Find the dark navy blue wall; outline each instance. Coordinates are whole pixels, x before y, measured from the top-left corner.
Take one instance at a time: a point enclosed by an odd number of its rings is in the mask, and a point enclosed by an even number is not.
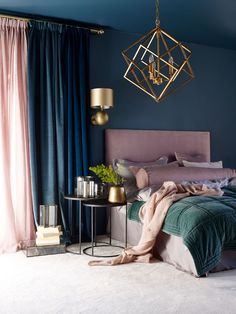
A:
[[[102,36],[91,36],[91,67],[90,71],[91,87],[110,87],[114,89],[115,97],[115,107],[108,111],[110,118],[109,122],[105,127],[90,126],[91,163],[96,164],[104,161],[104,128],[113,128],[151,129],[168,130],[209,130],[211,134],[212,160],[223,160],[226,167],[236,167],[236,147],[235,143],[236,125],[236,87],[235,83],[236,57],[236,51],[193,44],[186,45],[192,50],[192,58],[191,62],[196,78],[188,85],[159,104],[157,104],[148,96],[124,79],[125,64],[121,55],[121,51],[132,43],[137,37],[127,33],[108,31]]]

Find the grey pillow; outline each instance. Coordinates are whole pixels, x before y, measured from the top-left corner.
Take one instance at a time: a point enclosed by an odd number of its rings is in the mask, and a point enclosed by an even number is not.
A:
[[[161,165],[159,166],[166,165],[168,161],[168,157],[167,156],[163,156],[158,159],[154,161],[146,162],[138,162],[121,159],[117,159],[113,160],[113,167],[114,169],[122,178],[127,179],[133,179],[135,182],[135,178],[133,174],[130,170],[129,167],[133,166],[134,167],[138,167],[142,168],[156,166]]]
[[[214,162],[191,162],[184,160],[182,160],[182,162],[185,168],[186,167],[192,167],[209,168],[223,168],[223,163],[222,161]]]
[[[175,156],[177,161],[178,161],[181,166],[183,165],[183,160],[189,161],[192,162],[207,162],[206,157],[205,159],[204,155],[200,154],[195,154],[183,153],[175,152]]]
[[[163,156],[158,159],[154,161],[146,162],[138,162],[122,159],[117,159],[113,160],[113,167],[116,172],[123,178],[124,178],[124,184],[127,200],[134,200],[137,194],[138,190],[138,188],[136,184],[136,179],[133,173],[130,171],[129,167],[143,167],[143,168],[155,166],[159,166],[166,165],[168,161],[168,157],[164,156]]]
[[[181,182],[181,184],[186,185],[191,185],[195,184],[200,185],[205,185],[209,188],[218,189],[220,189],[224,187],[228,186],[229,183],[229,179],[227,178],[222,178],[224,179],[208,180],[203,180],[189,181],[185,181]]]

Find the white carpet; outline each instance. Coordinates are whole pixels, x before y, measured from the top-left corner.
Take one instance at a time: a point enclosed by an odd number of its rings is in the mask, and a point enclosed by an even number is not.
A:
[[[22,252],[11,254],[0,255],[0,313],[22,313],[26,314],[41,313],[99,313],[103,314],[112,313],[151,313],[168,313],[189,314],[193,313],[232,314],[236,313],[236,270],[212,274],[207,278],[197,279],[188,274],[179,271],[167,264],[159,262],[150,264],[131,264],[112,267],[90,267],[86,264],[91,258],[85,255],[66,254],[27,258]]]

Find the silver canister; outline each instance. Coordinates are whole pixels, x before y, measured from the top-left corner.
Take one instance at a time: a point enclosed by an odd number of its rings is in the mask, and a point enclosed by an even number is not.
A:
[[[77,197],[82,197],[83,195],[83,186],[84,178],[83,176],[79,176],[75,178],[75,195],[79,196]]]
[[[58,206],[56,205],[40,205],[40,220],[39,224],[40,226],[49,227],[53,226],[54,228],[57,224],[58,208]]]
[[[102,183],[100,183],[99,188],[99,196],[104,197],[106,194],[106,184]]]
[[[94,186],[94,195],[95,197],[99,196],[98,191],[98,183],[95,183]]]
[[[94,197],[95,191],[95,182],[92,180],[91,180],[87,183],[89,183],[89,197]]]
[[[82,197],[83,195],[83,193],[84,181],[79,181],[78,183],[77,192],[77,196]]]
[[[88,198],[89,194],[89,181],[84,181],[83,184],[83,195],[81,195],[85,198]]]
[[[50,205],[48,206],[49,208],[48,207],[49,214],[48,223],[49,227],[56,227],[57,225],[58,210],[58,206],[56,205]]]

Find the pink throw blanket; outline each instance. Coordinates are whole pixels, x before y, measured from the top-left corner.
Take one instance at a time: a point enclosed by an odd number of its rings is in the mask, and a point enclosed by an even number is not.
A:
[[[170,181],[164,183],[160,189],[151,196],[149,200],[141,209],[139,214],[140,218],[143,223],[142,235],[137,245],[123,250],[122,254],[110,260],[104,260],[90,261],[89,266],[110,266],[133,262],[149,262],[152,256],[151,252],[156,240],[157,235],[160,231],[169,208],[174,202],[191,195],[220,196],[224,193],[219,189],[210,189],[203,185],[180,185]]]

